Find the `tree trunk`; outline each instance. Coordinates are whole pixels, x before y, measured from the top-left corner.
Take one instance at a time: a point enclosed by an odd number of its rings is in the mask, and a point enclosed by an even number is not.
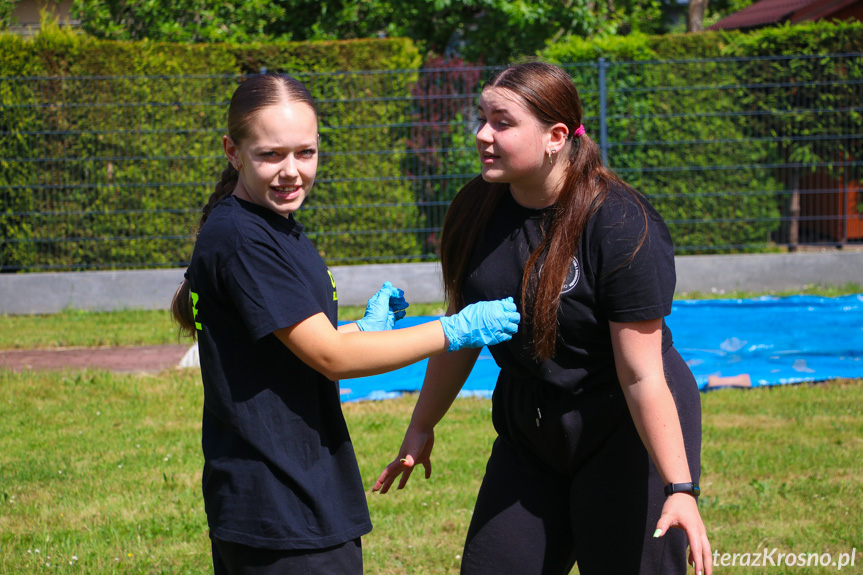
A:
[[[703,29],[703,21],[706,10],[708,4],[708,0],[690,0],[689,3],[687,23],[687,32],[701,32]]]
[[[789,209],[790,225],[788,243],[788,252],[796,252],[798,248],[800,236],[800,195],[799,178],[795,178],[796,182],[792,190]]]

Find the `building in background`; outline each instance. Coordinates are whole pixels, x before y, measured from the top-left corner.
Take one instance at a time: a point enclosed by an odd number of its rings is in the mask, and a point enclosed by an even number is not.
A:
[[[78,27],[79,23],[71,17],[72,0],[19,0],[15,4],[12,14],[12,22],[8,30],[22,35],[33,35],[40,28],[41,14],[44,10],[52,12],[60,24]]]
[[[824,20],[863,20],[863,0],[761,0],[737,12],[731,14],[710,26],[707,30],[736,29],[752,29],[789,23],[794,24],[805,21]]]

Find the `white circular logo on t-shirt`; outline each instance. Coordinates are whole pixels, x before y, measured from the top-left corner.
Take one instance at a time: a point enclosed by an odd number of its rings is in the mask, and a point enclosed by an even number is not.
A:
[[[563,286],[561,294],[565,294],[572,290],[578,282],[580,275],[580,270],[577,258],[573,257],[571,266]]]

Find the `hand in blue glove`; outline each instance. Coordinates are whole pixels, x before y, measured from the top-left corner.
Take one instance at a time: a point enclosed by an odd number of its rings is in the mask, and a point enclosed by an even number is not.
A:
[[[511,297],[503,300],[489,301],[482,301],[467,306],[455,315],[440,318],[446,338],[449,342],[448,351],[456,351],[463,348],[480,348],[486,345],[493,345],[510,340],[517,330],[520,316]]]
[[[390,284],[392,290],[389,303],[390,310],[394,313],[394,320],[397,321],[405,317],[406,311],[410,304],[404,299],[404,291],[394,287]],[[386,286],[390,282],[385,282],[384,286]]]
[[[389,282],[385,282],[380,290],[368,300],[364,317],[356,322],[361,331],[380,331],[393,329],[396,321],[403,318],[409,305],[405,300],[403,290],[396,288]]]

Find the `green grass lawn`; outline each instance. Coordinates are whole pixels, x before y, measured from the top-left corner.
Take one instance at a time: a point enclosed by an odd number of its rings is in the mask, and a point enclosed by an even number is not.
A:
[[[16,374],[0,370],[0,573],[32,573],[50,568],[82,573],[203,573],[209,568],[209,548],[200,490],[200,419],[202,388],[196,370],[171,370],[155,375],[120,375],[99,371]],[[858,572],[863,557],[863,380],[743,390],[725,389],[702,394],[704,410],[703,489],[701,507],[714,548],[722,553],[752,553],[774,548],[783,553],[850,553],[856,546]],[[426,482],[418,472],[406,489],[383,496],[369,491],[381,468],[395,455],[416,397],[410,396],[394,400],[343,405],[359,458],[375,528],[363,541],[367,574],[457,574],[461,547],[493,435],[489,400],[460,398],[438,429],[434,475]],[[831,568],[771,568],[776,573],[826,573]],[[733,573],[766,573],[766,569],[735,567]]]

